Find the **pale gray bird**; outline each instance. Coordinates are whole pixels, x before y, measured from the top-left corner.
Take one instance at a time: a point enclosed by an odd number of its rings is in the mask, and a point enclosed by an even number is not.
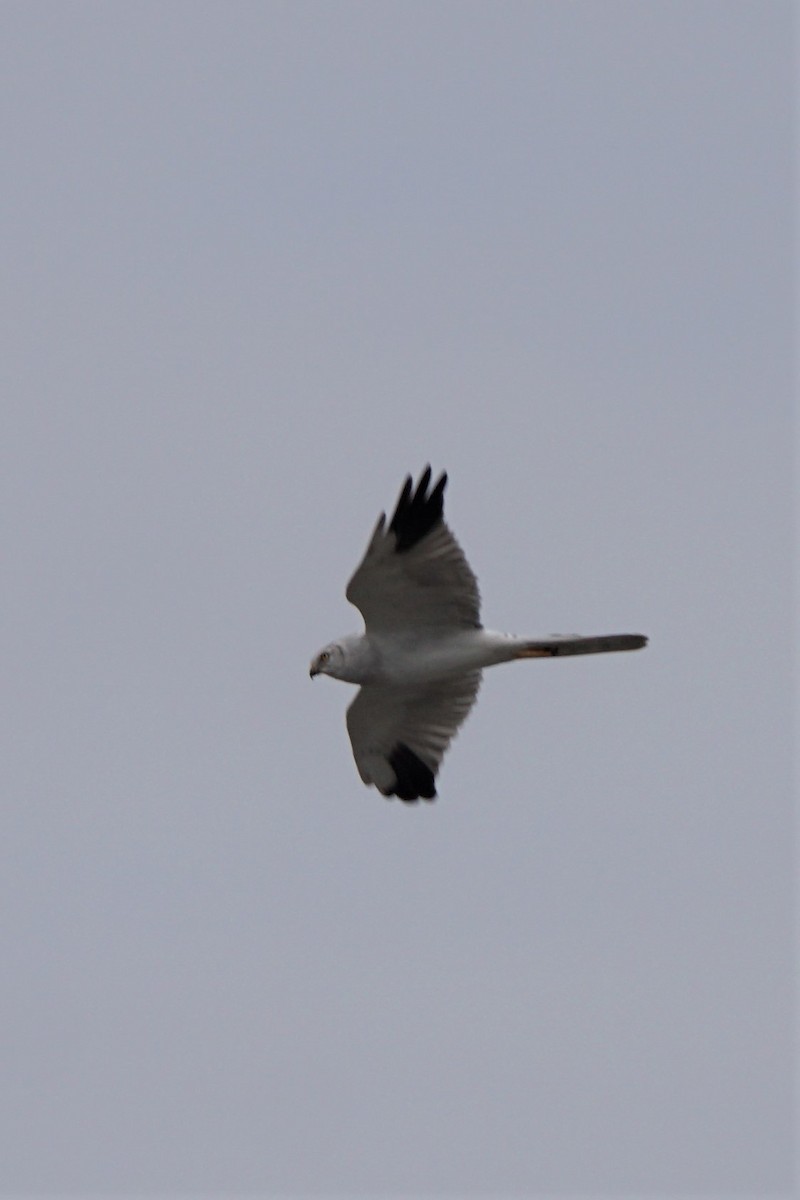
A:
[[[346,636],[326,646],[311,662],[310,675],[324,674],[362,686],[347,712],[347,726],[357,770],[365,784],[376,786],[383,795],[409,802],[436,797],[435,778],[446,749],[474,704],[484,667],[518,659],[587,654],[640,649],[648,642],[641,634],[618,634],[592,637],[562,636],[532,639],[485,630],[480,621],[480,599],[477,581],[456,539],[443,521],[443,495],[448,478],[444,472],[430,491],[431,469],[427,466],[414,490],[411,476],[407,477],[388,528],[382,513],[361,562],[347,586],[346,597],[363,613],[365,633]]]

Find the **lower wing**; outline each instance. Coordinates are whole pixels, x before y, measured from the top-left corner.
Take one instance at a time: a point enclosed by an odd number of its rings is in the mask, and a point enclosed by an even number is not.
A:
[[[481,671],[475,671],[422,687],[411,688],[372,684],[362,686],[347,712],[347,727],[357,768],[364,783],[376,786],[385,797],[396,796],[405,801],[431,800],[436,796],[435,777],[446,749],[472,707],[480,685]]]

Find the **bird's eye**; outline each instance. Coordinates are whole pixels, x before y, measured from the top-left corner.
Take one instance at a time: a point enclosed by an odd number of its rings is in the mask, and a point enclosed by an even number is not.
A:
[[[330,652],[326,650],[320,653],[319,659],[320,663],[324,663],[328,661],[330,657]]]

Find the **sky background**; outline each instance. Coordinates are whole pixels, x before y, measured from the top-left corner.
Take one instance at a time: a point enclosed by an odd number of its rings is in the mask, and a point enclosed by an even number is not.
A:
[[[502,2],[61,3],[0,6],[2,495],[2,823],[0,847],[0,1192],[320,1196],[790,1194],[793,1184],[794,916],[791,764],[793,44],[791,4],[732,0]],[[446,514],[481,581],[486,625],[523,634],[645,632],[652,642],[642,654],[517,664],[487,673],[478,704],[444,762],[436,805],[390,804],[358,781],[343,723],[350,688],[307,676],[312,653],[361,622],[343,594],[377,517],[427,462],[450,473]]]

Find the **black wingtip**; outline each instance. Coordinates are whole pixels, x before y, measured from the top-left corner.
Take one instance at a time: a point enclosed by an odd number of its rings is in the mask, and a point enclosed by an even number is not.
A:
[[[405,743],[399,743],[388,757],[388,761],[396,777],[394,788],[386,793],[387,797],[393,795],[406,802],[415,802],[422,798],[431,802],[436,796],[434,773]]]
[[[432,475],[431,468],[428,464],[422,473],[415,491],[410,474],[406,479],[399,497],[389,528],[396,535],[396,552],[401,553],[409,550],[426,536],[443,517],[443,497],[448,475],[444,471],[429,494],[428,490]]]

